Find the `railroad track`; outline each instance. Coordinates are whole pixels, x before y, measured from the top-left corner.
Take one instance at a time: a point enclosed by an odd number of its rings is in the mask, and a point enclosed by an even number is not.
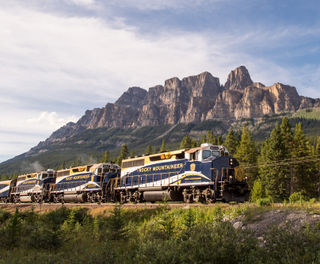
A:
[[[41,212],[41,211],[45,212],[54,210],[58,209],[62,207],[71,208],[87,208],[90,210],[112,210],[117,203],[100,203],[102,204],[94,203],[63,203],[65,204],[57,203],[39,203],[41,204],[35,203],[0,203],[0,208],[8,210],[13,212],[17,209],[20,211],[27,211],[32,210],[37,212]],[[136,203],[138,204],[130,203],[126,203],[121,205],[122,208],[135,209],[133,208],[146,209],[151,209],[167,205],[170,208],[187,207],[185,208],[192,207],[208,206],[225,205],[229,205],[224,203],[209,204],[205,205],[200,203],[194,203],[188,204],[190,203],[174,202],[168,203]]]

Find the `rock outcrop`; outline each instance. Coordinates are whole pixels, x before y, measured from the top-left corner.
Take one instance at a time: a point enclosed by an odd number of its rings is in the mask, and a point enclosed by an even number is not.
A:
[[[301,108],[320,106],[320,100],[299,96],[295,87],[278,83],[271,86],[265,86],[260,83],[252,81],[248,71],[245,66],[240,66],[230,73],[225,85],[221,85],[219,79],[208,72],[204,72],[198,75],[187,77],[181,80],[176,77],[166,80],[163,86],[159,85],[152,87],[147,91],[138,87],[131,87],[113,104],[109,103],[104,107],[86,111],[85,115],[81,117],[77,123],[69,123],[52,134],[50,138],[40,144],[49,144],[50,142],[61,141],[84,130],[105,127],[129,128],[143,126],[155,126],[169,124],[196,122],[212,119],[227,120],[235,120],[243,118],[255,118],[285,112],[294,112]]]

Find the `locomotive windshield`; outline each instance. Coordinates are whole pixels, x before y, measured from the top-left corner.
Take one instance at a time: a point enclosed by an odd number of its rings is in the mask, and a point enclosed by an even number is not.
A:
[[[221,156],[221,152],[216,150],[213,151],[209,150],[203,150],[202,152],[202,156],[203,160],[207,160],[206,159],[219,157]]]

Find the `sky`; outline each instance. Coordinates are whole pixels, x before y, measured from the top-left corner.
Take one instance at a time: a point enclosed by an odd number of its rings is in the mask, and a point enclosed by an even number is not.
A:
[[[295,86],[301,95],[316,98],[320,97],[320,3],[315,0],[174,0],[0,0],[0,162],[4,161],[28,150],[51,135],[53,131],[71,121],[75,122],[84,114],[85,110],[104,106],[109,102],[114,102],[128,87],[137,86],[147,89],[175,76],[181,78],[207,71],[220,78],[220,82],[224,84],[229,72],[240,65],[246,65],[253,80],[269,85],[278,82]]]

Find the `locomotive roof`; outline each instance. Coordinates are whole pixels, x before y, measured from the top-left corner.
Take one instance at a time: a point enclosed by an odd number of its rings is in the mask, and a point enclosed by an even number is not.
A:
[[[5,181],[0,181],[0,184],[10,184],[11,182],[11,180],[3,180]]]
[[[177,150],[171,151],[159,153],[143,156],[131,158],[124,159],[123,161],[128,161],[143,160],[148,158],[157,157],[163,157],[160,159],[169,159],[165,157],[167,157],[179,154],[184,153],[186,149],[181,149]]]
[[[144,160],[145,160],[145,164],[146,163],[152,162],[153,159],[158,157],[160,161],[160,159],[171,159],[175,157],[175,155],[177,155],[187,152],[185,153],[190,153],[190,154],[195,152],[206,148],[209,147],[213,150],[222,150],[227,151],[227,150],[224,146],[220,145],[215,145],[208,143],[202,143],[200,147],[192,148],[188,148],[180,149],[172,151],[165,152],[148,155],[139,157],[129,158],[123,160],[123,162],[131,161]]]

